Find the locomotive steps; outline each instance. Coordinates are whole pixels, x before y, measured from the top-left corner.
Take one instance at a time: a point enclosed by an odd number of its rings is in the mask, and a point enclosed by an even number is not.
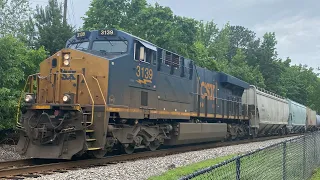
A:
[[[128,155],[119,155],[107,157],[99,159],[72,160],[66,161],[58,161],[54,162],[51,160],[28,159],[12,161],[2,162],[0,164],[0,179],[22,179],[28,177],[39,177],[42,175],[46,175],[55,173],[60,172],[60,173],[65,172],[72,170],[81,169],[96,166],[102,166],[110,164],[119,163],[126,161],[130,161],[134,160],[154,157],[158,157],[187,152],[200,150],[220,147],[234,145],[244,144],[254,142],[264,141],[274,139],[288,137],[297,136],[297,134],[293,134],[285,136],[280,136],[264,137],[253,139],[249,139],[237,141],[222,142],[214,143],[199,145],[191,145],[182,147],[166,149],[154,151],[150,151],[135,153]]]

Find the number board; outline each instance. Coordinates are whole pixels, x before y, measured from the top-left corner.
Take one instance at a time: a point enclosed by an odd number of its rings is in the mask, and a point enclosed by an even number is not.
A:
[[[115,36],[116,34],[116,30],[110,29],[107,29],[103,30],[99,30],[99,35],[102,36]]]
[[[138,82],[140,84],[148,84],[148,83],[152,84],[153,76],[153,70],[151,68],[143,67],[138,65],[136,68],[136,75],[138,79],[135,81]]]
[[[77,32],[76,34],[76,38],[79,39],[84,38],[88,38],[90,33],[87,31],[80,31],[82,32]]]

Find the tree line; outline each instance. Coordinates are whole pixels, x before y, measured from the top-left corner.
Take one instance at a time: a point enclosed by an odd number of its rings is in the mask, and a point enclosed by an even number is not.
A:
[[[251,84],[261,87],[310,107],[320,113],[320,97],[318,92],[320,88],[320,81],[313,68],[302,64],[292,66],[290,57],[282,59],[278,56],[276,47],[277,43],[275,32],[267,32],[260,38],[251,30],[240,25],[233,25],[227,23],[221,29],[212,21],[201,21],[191,18],[175,15],[169,7],[164,7],[157,3],[153,5],[144,0],[92,0],[89,9],[85,14],[83,27],[77,29],[69,24],[63,24],[62,5],[56,0],[48,0],[47,6],[37,6],[34,11],[27,0],[0,0],[0,72],[1,77],[0,84],[0,129],[13,127],[17,103],[22,88],[28,75],[38,72],[40,62],[65,46],[67,40],[78,30],[87,30],[107,28],[115,28],[120,29],[147,40],[161,47],[177,53],[195,61],[197,65],[216,71],[222,71],[241,79]]]

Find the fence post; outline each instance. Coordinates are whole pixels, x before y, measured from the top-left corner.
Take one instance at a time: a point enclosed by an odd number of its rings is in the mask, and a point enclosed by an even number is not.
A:
[[[305,179],[306,171],[305,173],[306,169],[306,142],[305,135],[303,135],[303,176]]]
[[[237,157],[236,162],[236,180],[240,180],[240,168],[241,164],[240,161],[240,157]]]
[[[283,145],[283,180],[286,180],[286,142],[284,142]]]
[[[317,165],[317,160],[316,155],[317,157],[316,152],[316,135],[317,134],[313,133],[314,145],[313,143],[314,149],[314,156],[313,161],[314,159],[314,165],[313,163],[314,169]]]

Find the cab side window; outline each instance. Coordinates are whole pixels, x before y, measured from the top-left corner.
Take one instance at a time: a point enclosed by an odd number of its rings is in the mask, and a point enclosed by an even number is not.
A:
[[[140,59],[139,60],[140,56],[140,48],[142,45],[142,44],[136,41],[134,44],[134,59],[139,61]]]
[[[134,59],[138,61],[149,63],[155,65],[157,61],[156,58],[156,51],[145,46],[140,42],[139,41],[135,41],[134,46]],[[140,60],[141,47],[145,48],[144,49],[144,59],[142,59]]]

